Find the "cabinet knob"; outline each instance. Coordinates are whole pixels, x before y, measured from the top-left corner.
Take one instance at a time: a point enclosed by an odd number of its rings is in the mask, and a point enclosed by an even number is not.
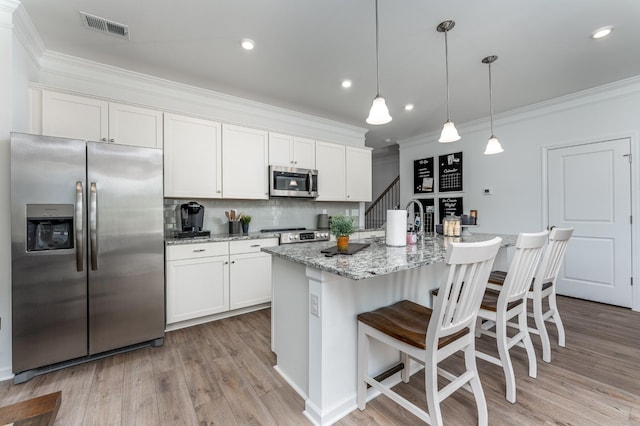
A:
[[[221,190],[217,190],[216,193],[221,193]]]
[[[109,142],[113,143],[114,141],[115,143],[115,139],[111,138],[110,140],[109,138]]]
[[[232,261],[231,264],[235,264],[235,261]]]
[[[106,142],[107,140],[107,138],[102,138],[101,141]]]
[[[225,265],[230,263],[227,261],[224,262]]]

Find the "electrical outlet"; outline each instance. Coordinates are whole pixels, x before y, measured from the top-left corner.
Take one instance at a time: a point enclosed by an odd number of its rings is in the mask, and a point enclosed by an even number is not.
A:
[[[319,297],[318,295],[314,293],[310,293],[310,313],[316,317],[320,317],[319,308]]]

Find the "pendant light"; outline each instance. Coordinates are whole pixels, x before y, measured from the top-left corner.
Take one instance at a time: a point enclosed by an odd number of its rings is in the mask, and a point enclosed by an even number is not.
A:
[[[485,57],[481,62],[489,65],[489,84],[490,106],[490,125],[491,135],[488,141],[484,154],[487,155],[497,154],[504,151],[500,143],[496,137],[493,132],[493,117],[492,94],[492,87],[491,68],[491,64],[496,61],[498,57],[494,55]]]
[[[392,120],[384,98],[380,95],[379,84],[379,59],[378,14],[378,1],[375,0],[376,37],[376,70],[377,94],[373,101],[369,114],[366,120],[367,124],[377,125],[386,124]]]
[[[455,25],[455,21],[450,20],[440,23],[437,27],[437,32],[444,32],[445,38],[445,58],[446,80],[447,108],[447,120],[444,125],[438,142],[445,143],[458,141],[461,138],[454,124],[450,119],[449,110],[449,83],[448,60],[448,45],[447,34],[449,30],[453,29]]]

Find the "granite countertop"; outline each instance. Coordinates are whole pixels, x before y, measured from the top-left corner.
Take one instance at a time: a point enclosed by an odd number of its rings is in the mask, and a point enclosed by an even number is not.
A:
[[[233,241],[257,239],[272,238],[279,238],[280,234],[276,232],[251,232],[247,234],[213,234],[208,237],[184,238],[165,237],[165,245],[175,245],[188,244],[212,242],[218,242]]]
[[[424,241],[402,247],[392,247],[386,246],[384,237],[378,237],[349,241],[355,243],[360,242],[369,243],[370,246],[352,255],[336,255],[332,257],[327,257],[319,251],[335,246],[336,242],[316,242],[292,244],[263,248],[261,250],[276,256],[320,270],[329,272],[355,280],[359,280],[436,263],[444,262],[447,244],[452,241],[469,242],[477,242],[489,240],[497,236],[502,238],[501,248],[515,245],[518,235],[490,234],[475,233],[470,236],[451,238],[438,235],[424,237]]]

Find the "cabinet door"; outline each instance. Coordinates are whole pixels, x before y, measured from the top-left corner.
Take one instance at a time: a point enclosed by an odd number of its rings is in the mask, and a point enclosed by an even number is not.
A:
[[[101,100],[45,90],[42,94],[42,134],[52,136],[95,141],[107,141],[108,135],[108,103]]]
[[[266,253],[250,253],[250,254],[230,255],[230,309],[236,309],[259,304],[271,301],[272,291],[272,275],[271,268],[272,262],[271,255]]]
[[[222,161],[223,165],[222,178],[222,198],[245,199],[268,199],[268,131],[224,124],[222,128]]]
[[[164,193],[165,197],[190,198],[221,198],[222,194],[221,124],[217,122],[178,115],[166,113],[164,119]]]
[[[163,148],[162,119],[162,112],[150,109],[129,105],[114,103],[109,103],[109,142],[125,145],[129,145],[153,148]]]
[[[318,170],[318,194],[317,201],[345,201],[346,197],[345,184],[345,146],[326,142],[316,141],[316,167]]]
[[[371,150],[353,147],[346,147],[346,200],[351,201],[366,202],[371,201],[372,185],[372,171]]]
[[[294,137],[293,144],[293,158],[294,166],[301,168],[314,169],[316,168],[315,151],[315,140],[298,137]]]
[[[168,324],[223,312],[229,310],[229,273],[228,256],[218,256],[214,257],[170,261],[167,263],[167,306],[166,319]]]
[[[269,164],[289,167],[293,167],[293,136],[269,132]]]

